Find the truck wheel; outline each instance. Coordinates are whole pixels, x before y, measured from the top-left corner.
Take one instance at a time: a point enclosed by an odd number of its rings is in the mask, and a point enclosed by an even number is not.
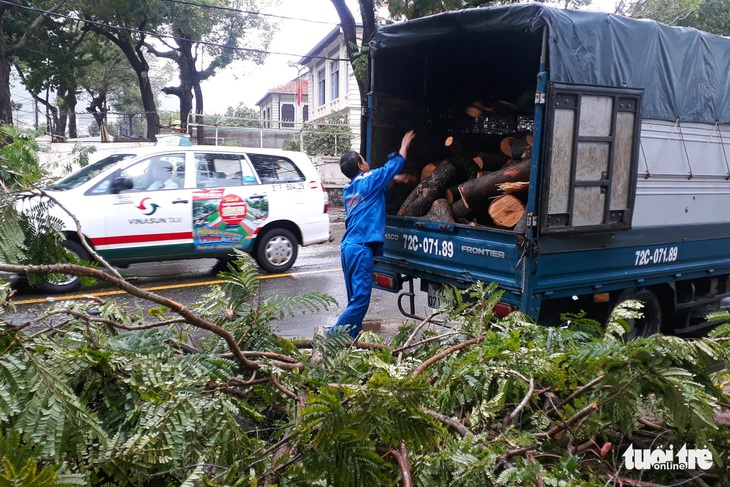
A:
[[[296,260],[298,253],[298,242],[291,232],[282,228],[276,228],[266,232],[257,238],[258,240],[255,253],[255,258],[259,266],[266,271],[272,273],[279,273],[284,272],[291,268]]]
[[[48,294],[55,294],[71,292],[78,290],[81,286],[81,282],[78,276],[68,275],[57,276],[54,282],[48,281],[38,286],[40,290]],[[66,240],[62,244],[66,251],[79,260],[87,261],[91,258],[82,245],[74,241]]]
[[[644,306],[640,311],[643,316],[628,321],[630,328],[624,336],[627,341],[640,337],[644,338],[660,332],[662,316],[661,307],[658,299],[654,293],[648,289],[644,288],[638,289],[632,289],[623,291],[617,299],[614,308],[625,301],[632,300],[641,302]]]

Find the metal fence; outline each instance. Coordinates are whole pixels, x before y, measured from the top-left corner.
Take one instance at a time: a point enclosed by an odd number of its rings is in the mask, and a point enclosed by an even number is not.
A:
[[[313,154],[338,154],[350,148],[353,136],[350,126],[346,123],[333,123],[325,121],[264,120],[218,116],[208,116],[196,117],[192,114],[188,126],[188,133],[194,142],[204,145],[233,145],[251,147],[298,150]],[[201,117],[203,121],[195,121]]]
[[[335,155],[350,149],[353,136],[350,126],[346,123],[334,123],[322,120],[318,121],[265,120],[249,118],[241,118],[218,115],[191,115],[185,132],[175,115],[165,113],[160,116],[160,134],[187,134],[192,143],[204,145],[232,145],[250,147],[298,150],[311,154],[326,155]],[[54,137],[58,142],[67,138],[106,142],[133,142],[146,140],[147,130],[147,121],[144,113],[123,113],[107,112],[105,125],[102,129],[94,118],[89,112],[78,112],[74,114],[77,132],[75,137],[71,137],[67,122],[64,137]],[[34,120],[18,117],[15,124],[22,128],[36,128],[50,135],[54,132],[54,121],[49,117],[41,116]]]

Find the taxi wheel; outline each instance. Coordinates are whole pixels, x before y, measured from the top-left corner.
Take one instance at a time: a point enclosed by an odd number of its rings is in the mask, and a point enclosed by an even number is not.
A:
[[[72,292],[81,288],[81,282],[78,276],[68,275],[56,275],[53,281],[49,281],[39,285],[39,289],[44,292],[50,294],[54,294]],[[86,261],[90,259],[89,255],[82,245],[76,242],[70,240],[66,240],[62,244],[66,251],[79,260]]]
[[[276,273],[284,272],[291,268],[296,260],[298,253],[298,243],[294,235],[288,230],[281,228],[277,228],[268,231],[257,238],[257,246],[255,254],[256,261],[261,268],[267,272]]]

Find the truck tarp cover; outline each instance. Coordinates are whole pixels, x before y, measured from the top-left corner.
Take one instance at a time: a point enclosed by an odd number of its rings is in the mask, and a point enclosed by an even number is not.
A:
[[[376,32],[370,44],[373,56],[377,58],[378,50],[402,47],[482,31],[521,31],[534,32],[547,25],[549,36],[549,79],[554,82],[644,88],[643,118],[714,123],[730,123],[730,39],[688,28],[667,26],[650,20],[638,20],[601,12],[558,9],[537,4],[529,4],[453,11],[383,27]]]

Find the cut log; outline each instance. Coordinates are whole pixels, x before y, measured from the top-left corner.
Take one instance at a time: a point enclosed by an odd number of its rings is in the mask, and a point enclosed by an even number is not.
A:
[[[482,110],[477,107],[472,105],[472,106],[467,107],[466,112],[467,115],[473,118],[479,118],[483,116],[483,114]]]
[[[449,188],[445,191],[445,195],[444,196],[447,201],[452,204],[456,201],[458,201],[461,197],[461,195],[458,189],[458,185]]]
[[[501,228],[511,229],[519,222],[525,212],[525,207],[521,201],[513,195],[505,194],[494,199],[490,205],[488,212],[495,225]]]
[[[484,176],[467,181],[458,187],[465,205],[469,208],[485,205],[490,198],[499,195],[498,185],[506,182],[525,181],[529,181],[530,161],[521,162],[484,175]]]
[[[483,117],[494,111],[494,108],[488,107],[483,104],[480,100],[474,100],[470,106],[466,110],[467,115],[473,118],[478,118]]]
[[[436,161],[438,162],[433,162],[428,164],[422,169],[420,177],[420,181],[424,181],[426,179],[435,171],[438,166],[442,161]]]
[[[524,211],[522,216],[518,222],[512,230],[516,233],[514,234],[519,234],[524,236],[526,234],[527,226],[527,213],[528,212]]]
[[[480,152],[474,159],[476,164],[479,165],[482,170],[487,171],[494,171],[502,168],[509,159],[509,156],[502,154]]]
[[[469,208],[464,204],[463,200],[459,199],[459,200],[452,204],[452,212],[453,216],[456,221],[460,221],[468,218],[471,212],[470,208]]]
[[[456,183],[455,178],[458,172],[455,166],[448,161],[443,161],[438,166],[428,177],[419,183],[402,204],[397,215],[406,216],[415,216],[419,217],[426,214],[435,200],[442,197],[446,188]]]
[[[454,165],[463,169],[469,179],[475,178],[480,169],[481,169],[473,159],[461,145],[453,136],[449,136],[445,141],[444,145],[451,152],[453,156],[450,160]]]
[[[514,137],[510,144],[510,156],[513,160],[522,161],[531,158],[532,152],[532,147],[533,139],[531,134],[525,134],[518,137]]]
[[[511,150],[510,145],[511,147],[512,140],[514,140],[514,137],[506,137],[501,140],[500,145],[500,151],[509,158],[510,156],[511,158]]]
[[[432,221],[443,222],[455,222],[454,216],[452,212],[451,204],[445,198],[439,198],[433,202],[431,208],[424,218]]]

